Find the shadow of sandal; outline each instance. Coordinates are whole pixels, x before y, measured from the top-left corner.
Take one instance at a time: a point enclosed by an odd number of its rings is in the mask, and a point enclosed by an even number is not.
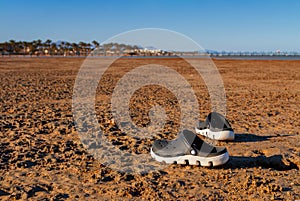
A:
[[[284,170],[299,169],[297,165],[294,163],[290,161],[283,158],[282,155],[274,155],[269,157],[263,156],[252,157],[236,156],[231,156],[230,159],[222,168],[227,169],[250,168],[257,167],[267,168],[270,168],[275,170],[279,170],[283,171]]]
[[[233,142],[255,142],[266,141],[272,138],[282,137],[286,137],[293,136],[295,135],[289,134],[284,134],[270,135],[262,136],[254,134],[235,134],[235,138]]]

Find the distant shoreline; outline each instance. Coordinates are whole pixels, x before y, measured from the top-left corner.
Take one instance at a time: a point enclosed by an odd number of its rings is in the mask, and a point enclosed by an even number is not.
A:
[[[275,55],[277,56],[220,56],[212,57],[210,58],[221,60],[300,60],[300,56],[288,56],[280,55],[282,56]]]
[[[88,58],[119,58],[138,59],[151,59],[155,58],[159,59],[176,58],[192,58],[207,59],[209,58],[219,60],[300,60],[300,56],[286,56],[282,55],[278,56],[279,55],[273,56],[265,56],[267,55],[261,56],[210,56],[212,57],[200,55],[193,56],[187,55],[189,56],[121,56],[115,55],[117,56],[92,56]],[[65,56],[61,55],[45,56],[39,56],[33,55],[35,56],[25,55],[2,55],[0,58],[29,58],[27,59],[34,58],[83,58],[87,58],[89,57],[87,56]]]

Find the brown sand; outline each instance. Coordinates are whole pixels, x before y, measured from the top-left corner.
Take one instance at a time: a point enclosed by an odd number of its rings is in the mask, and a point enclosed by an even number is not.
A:
[[[300,61],[244,61],[216,60],[215,63],[221,74],[225,85],[227,100],[227,116],[237,134],[235,142],[218,142],[228,148],[231,158],[227,164],[218,168],[210,168],[180,165],[171,165],[163,169],[141,175],[137,174],[121,173],[103,165],[86,152],[79,139],[73,121],[71,106],[73,87],[76,75],[84,59],[66,58],[0,58],[0,111],[0,200],[12,200],[16,199],[27,200],[121,200],[125,199],[166,200],[196,200],[200,199],[217,200],[289,200],[300,199],[300,128]],[[109,139],[121,150],[138,153],[148,153],[154,139],[136,140],[119,132],[113,123],[108,102],[115,82],[133,65],[141,65],[144,60],[122,60],[114,66],[118,68],[117,74],[111,69],[102,80],[98,92],[96,109],[101,126],[108,134]],[[164,89],[157,90],[157,86],[141,88],[133,97],[131,103],[133,121],[142,126],[149,122],[148,111],[151,105],[158,102],[165,108],[169,118],[163,131],[157,138],[173,139],[176,135],[178,122],[178,104],[172,94]],[[161,64],[173,65],[194,86],[200,105],[200,119],[204,119],[210,110],[209,97],[204,85],[191,75],[192,69],[183,68],[184,64],[174,59],[160,59]]]

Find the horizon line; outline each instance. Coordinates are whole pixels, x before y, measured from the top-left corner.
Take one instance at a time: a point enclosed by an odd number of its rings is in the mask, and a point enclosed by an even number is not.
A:
[[[31,40],[19,40],[11,39],[8,41],[4,41],[0,42],[0,46],[6,44],[10,43],[14,43],[21,44],[38,42],[40,45],[44,44],[48,42],[48,45],[56,44],[56,45],[60,44],[67,45],[67,44],[71,46],[74,44],[78,45],[82,43],[89,47],[91,49],[95,49],[99,47],[104,47],[102,46],[112,44],[119,45],[123,45],[127,46],[136,47],[138,47],[134,49],[147,49],[147,47],[144,47],[138,44],[127,44],[115,42],[105,43],[104,44],[100,43],[96,40],[93,40],[89,42],[85,42],[81,40],[77,41],[77,42],[65,40],[58,40],[54,41],[50,39],[47,39],[43,41],[41,39]],[[208,53],[209,54],[258,54],[267,54],[265,53],[272,54],[272,53],[279,54],[299,54],[300,52],[300,51],[294,50],[282,50],[279,48],[275,50],[261,50],[263,49],[257,50],[228,50],[222,49],[204,48],[204,52]],[[181,52],[203,52],[203,50],[192,50],[186,51],[170,50],[166,50],[164,51]],[[159,48],[154,47],[154,48],[159,49]]]

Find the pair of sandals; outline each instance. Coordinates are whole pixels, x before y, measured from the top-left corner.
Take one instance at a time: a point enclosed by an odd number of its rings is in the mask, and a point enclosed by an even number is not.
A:
[[[220,147],[209,144],[200,138],[194,133],[188,130],[183,130],[176,139],[170,141],[166,140],[155,140],[153,145],[151,149],[151,155],[155,160],[169,164],[175,163],[176,164],[182,164],[193,165],[206,166],[210,167],[224,165],[229,159],[229,155],[227,149],[224,147]],[[222,115],[216,112],[213,112],[209,114],[204,122],[199,122],[198,126],[195,129],[196,133],[204,136],[211,139],[218,140],[234,140],[234,132],[232,128],[226,118]]]

